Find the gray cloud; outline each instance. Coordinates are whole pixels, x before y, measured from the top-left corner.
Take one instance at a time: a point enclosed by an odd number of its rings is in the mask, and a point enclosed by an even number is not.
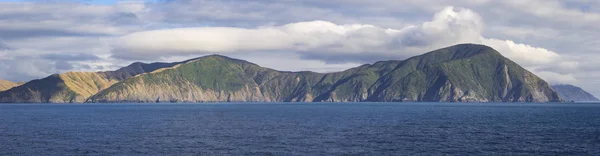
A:
[[[59,61],[55,62],[55,68],[58,70],[69,70],[73,69],[73,65],[72,65],[69,63],[65,61]]]
[[[130,25],[137,22],[135,13],[137,13],[144,8],[143,3],[120,3],[114,6],[100,5],[87,5],[83,4],[66,2],[42,3],[32,3],[25,2],[21,3],[4,3],[0,4],[0,38],[5,39],[34,37],[47,36],[85,36],[108,35],[118,35],[127,33],[132,31],[139,30],[140,25]]]
[[[64,54],[53,53],[49,54],[46,54],[41,56],[41,58],[50,60],[59,61],[90,61],[97,60],[101,59],[99,57],[95,55],[82,53],[70,54]]]
[[[4,51],[13,50],[15,49],[11,47],[4,43],[0,42],[0,51]]]
[[[30,30],[26,30],[4,29],[0,29],[0,38],[3,39],[19,39],[35,37],[48,36],[54,36],[58,37],[63,36],[100,36],[107,35],[102,33],[84,32],[78,33],[80,32],[74,32],[59,30],[48,29],[38,28],[40,29]]]
[[[18,57],[20,58],[8,59],[0,59],[0,74],[1,78],[15,82],[24,81],[41,78],[57,72],[52,61],[47,61],[34,59],[29,57]],[[26,59],[28,61],[22,61]]]
[[[185,25],[195,25],[222,26],[251,27],[268,24],[275,25],[279,25],[301,21],[324,20],[342,24],[369,23],[374,23],[383,24],[387,26],[395,26],[402,25],[403,19],[392,16],[381,16],[381,14],[370,14],[367,12],[358,12],[350,7],[346,8],[339,6],[347,3],[331,4],[326,1],[304,1],[288,0],[284,1],[272,0],[259,0],[255,1],[237,0],[184,0],[182,1],[169,1],[166,3],[157,4],[150,8],[150,14],[155,20],[167,23],[179,23]]]

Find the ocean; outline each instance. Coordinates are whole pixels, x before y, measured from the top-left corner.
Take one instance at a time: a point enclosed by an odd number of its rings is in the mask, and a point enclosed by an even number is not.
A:
[[[491,155],[600,155],[600,104],[585,103],[402,103],[221,103],[215,104],[0,104],[0,155],[310,155]]]

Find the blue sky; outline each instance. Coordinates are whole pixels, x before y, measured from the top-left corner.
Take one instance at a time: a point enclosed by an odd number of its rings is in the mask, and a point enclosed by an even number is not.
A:
[[[600,45],[600,1],[590,0],[457,0],[453,1],[437,0],[414,1],[410,0],[324,0],[156,0],[137,1],[93,0],[67,1],[5,0],[0,2],[0,79],[15,81],[26,81],[68,71],[90,71],[113,70],[133,62],[178,61],[209,54],[220,54],[248,60],[264,66],[281,70],[310,70],[322,72],[336,71],[384,59],[403,59],[457,43],[473,43],[489,45],[552,84],[575,84],[600,95],[600,75],[599,53]]]

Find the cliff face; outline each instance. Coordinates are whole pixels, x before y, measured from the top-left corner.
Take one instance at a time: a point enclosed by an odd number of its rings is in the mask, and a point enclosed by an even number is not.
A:
[[[600,100],[591,94],[579,87],[571,85],[553,85],[552,88],[566,101],[600,101]]]
[[[463,44],[441,49],[422,55],[413,57],[403,61],[383,61],[370,65],[365,65],[340,72],[324,74],[311,72],[283,72],[261,67],[249,62],[216,55],[208,56],[179,63],[166,68],[157,69],[137,75],[116,83],[92,96],[86,101],[91,102],[223,102],[228,101],[295,102],[317,102],[321,101],[344,102],[377,101],[381,102],[396,101],[485,102],[550,102],[561,101],[560,97],[550,87],[546,82],[503,56],[493,49],[486,46],[469,44]]]
[[[90,96],[94,95],[100,91],[105,89],[116,83],[139,74],[153,71],[159,69],[172,66],[179,63],[155,63],[151,64],[135,63],[131,65],[115,71],[101,72],[70,72],[62,74],[57,74],[38,80],[34,80],[8,90],[0,92],[0,102],[3,103],[81,103],[86,101]]]
[[[14,87],[18,86],[18,84],[13,82],[8,81],[0,79],[0,91],[4,91]]]

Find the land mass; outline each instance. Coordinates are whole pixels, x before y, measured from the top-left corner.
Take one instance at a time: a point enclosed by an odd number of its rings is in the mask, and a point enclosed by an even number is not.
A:
[[[149,72],[163,68],[169,67],[184,62],[172,63],[156,63],[148,64],[136,62],[126,67],[124,67],[115,71],[101,72],[69,72],[61,74],[55,74],[42,79],[34,80],[2,92],[0,92],[0,102],[5,103],[84,103],[90,96],[94,95],[100,91],[105,89],[116,83],[139,74]]]
[[[0,93],[0,102],[49,102],[53,103],[86,102],[112,103],[117,102],[142,102],[146,103],[157,102],[400,102],[404,101],[425,102],[558,102],[562,101],[558,94],[543,80],[502,55],[494,49],[483,45],[467,44],[459,44],[403,60],[380,61],[373,64],[367,64],[340,72],[328,73],[279,71],[262,67],[253,63],[220,55],[211,55],[176,63],[158,63],[150,64],[136,63],[116,71],[67,73],[51,76],[40,80],[36,80]]]
[[[600,101],[600,100],[591,94],[579,87],[571,85],[567,85],[563,84],[564,85],[553,85],[552,87],[559,95],[563,100],[568,101],[581,101],[583,102]]]

